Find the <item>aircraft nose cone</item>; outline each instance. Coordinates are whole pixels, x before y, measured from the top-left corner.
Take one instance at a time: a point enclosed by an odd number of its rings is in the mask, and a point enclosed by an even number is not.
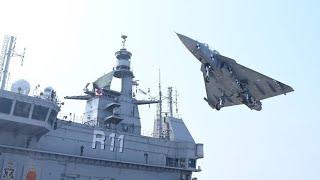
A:
[[[196,47],[198,43],[198,42],[188,37],[178,33],[176,33],[179,38],[189,51],[193,52],[193,51]]]

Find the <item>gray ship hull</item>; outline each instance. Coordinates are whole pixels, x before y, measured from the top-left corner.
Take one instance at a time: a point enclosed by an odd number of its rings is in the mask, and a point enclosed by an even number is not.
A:
[[[94,179],[98,180],[125,179],[145,179],[178,180],[185,176],[190,177],[192,172],[196,171],[195,167],[189,167],[185,164],[178,167],[171,167],[166,164],[166,157],[179,157],[194,156],[196,146],[193,143],[168,141],[150,137],[131,135],[133,134],[125,134],[125,142],[123,152],[119,152],[119,147],[117,143],[112,152],[107,141],[104,149],[101,149],[101,144],[97,142],[97,148],[92,149],[93,139],[93,132],[96,128],[81,124],[65,121],[57,121],[56,128],[40,138],[38,142],[31,142],[27,148],[25,141],[17,142],[14,138],[14,132],[9,132],[1,131],[0,136],[0,167],[4,170],[9,162],[14,165],[16,179],[25,179],[27,171],[33,169],[36,171],[38,179]],[[115,131],[103,131],[107,134],[111,134]],[[27,136],[23,137],[22,134],[19,139],[27,139]],[[148,153],[148,158],[145,157]]]
[[[201,171],[196,164],[197,159],[203,158],[203,145],[195,142],[182,119],[175,118],[172,113],[163,117],[161,108],[155,120],[154,135],[150,137],[141,135],[141,126],[138,105],[159,103],[161,107],[161,97],[157,100],[138,100],[132,91],[132,87],[137,84],[133,79],[133,73],[130,69],[130,59],[132,54],[124,48],[126,36],[122,36],[123,40],[123,48],[116,52],[117,64],[113,71],[102,76],[92,83],[92,88],[85,87],[84,91],[85,95],[64,97],[67,99],[86,100],[86,107],[82,121],[66,121],[67,116],[57,117],[63,104],[57,97],[53,87],[47,87],[40,93],[29,97],[30,86],[26,80],[16,82],[11,91],[0,88],[0,180],[140,180],[191,180],[193,172]],[[122,84],[120,92],[110,89],[112,78],[121,78]],[[4,64],[8,65],[11,56],[10,52]],[[12,51],[12,47],[3,47],[8,51]]]

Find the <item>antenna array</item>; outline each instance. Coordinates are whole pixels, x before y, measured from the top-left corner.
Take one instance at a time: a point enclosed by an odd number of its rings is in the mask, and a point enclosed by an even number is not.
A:
[[[23,63],[23,61],[25,53],[25,49],[24,48],[24,52],[21,54],[16,53],[15,50],[16,39],[14,36],[10,36],[6,35],[4,38],[3,43],[2,50],[1,48],[0,63],[0,89],[5,89],[6,84],[8,79],[9,73],[9,68],[11,57],[15,56],[19,56],[21,59],[21,66]]]
[[[9,43],[10,37],[8,36],[4,36],[4,37],[1,50],[0,57],[0,81],[4,70],[5,60],[7,52],[7,48]]]

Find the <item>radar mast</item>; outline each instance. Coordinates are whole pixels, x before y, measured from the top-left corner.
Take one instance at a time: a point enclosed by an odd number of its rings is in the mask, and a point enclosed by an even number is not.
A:
[[[8,35],[7,34],[4,38],[0,56],[0,89],[3,90],[4,90],[8,80],[9,70],[9,68],[11,57],[13,57],[17,56],[21,58],[21,65],[23,65],[23,62],[25,54],[25,47],[23,53],[19,54],[15,52],[16,38],[16,37]]]
[[[126,96],[132,97],[132,88],[134,75],[130,68],[130,61],[132,54],[131,52],[127,51],[127,49],[125,48],[127,36],[126,35],[122,35],[121,38],[123,39],[122,42],[122,49],[121,49],[115,53],[116,59],[117,57],[117,62],[114,73],[114,76],[121,79],[121,93]]]

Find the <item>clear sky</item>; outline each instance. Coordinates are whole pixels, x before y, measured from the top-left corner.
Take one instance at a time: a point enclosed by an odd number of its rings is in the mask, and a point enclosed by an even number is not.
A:
[[[28,79],[34,87],[38,82],[43,87],[50,85],[56,89],[60,97],[80,94],[85,84],[93,81],[102,74],[111,70],[115,63],[114,52],[121,47],[120,34],[128,34],[127,48],[133,53],[132,66],[136,79],[140,79],[140,88],[151,88],[153,93],[157,93],[158,69],[161,69],[163,87],[172,86],[179,90],[179,112],[197,142],[204,143],[206,157],[198,162],[203,171],[194,175],[200,179],[236,180],[320,180],[320,119],[318,106],[320,99],[319,61],[320,41],[320,1],[271,0],[259,1],[206,0],[188,1],[184,0],[134,1],[70,0],[34,1],[0,0],[0,35],[11,34],[18,37],[18,49],[26,46],[27,52],[23,69],[19,67],[17,59],[11,68],[11,82],[18,78]],[[262,101],[264,109],[260,112],[252,111],[245,106],[237,106],[223,109],[218,112],[210,108],[203,99],[205,92],[203,80],[200,70],[200,64],[183,45],[173,32],[178,32],[207,43],[222,54],[235,59],[239,63],[292,86],[295,92]],[[144,131],[151,131],[156,108],[142,107],[140,110]],[[64,112],[83,113],[84,103],[65,101]]]

